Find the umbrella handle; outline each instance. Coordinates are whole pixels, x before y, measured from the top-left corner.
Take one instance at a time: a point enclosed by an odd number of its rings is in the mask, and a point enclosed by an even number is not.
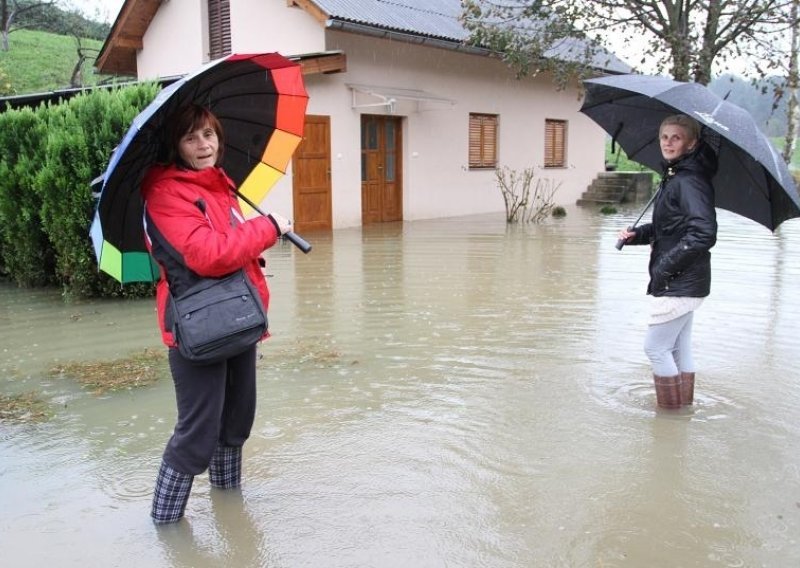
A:
[[[300,236],[293,232],[289,231],[282,236],[291,242],[300,249],[303,253],[307,254],[311,251],[312,246]],[[262,216],[267,217],[268,214],[258,207],[254,202],[232,187],[232,192],[244,201]]]
[[[626,229],[631,232],[636,226],[654,201],[661,188],[661,184],[658,189],[655,191],[646,204],[638,218],[634,222],[634,223]],[[617,250],[622,250],[626,242],[622,239],[618,239],[615,246]]]
[[[295,233],[290,231],[284,234],[283,237],[288,240],[300,249],[303,253],[307,254],[312,250],[312,245],[304,239]]]

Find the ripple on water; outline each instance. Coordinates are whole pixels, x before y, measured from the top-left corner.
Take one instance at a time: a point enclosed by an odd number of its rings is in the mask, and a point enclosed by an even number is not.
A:
[[[694,404],[690,406],[684,406],[679,409],[661,409],[657,407],[654,385],[651,379],[641,379],[622,382],[594,380],[588,386],[590,394],[596,403],[612,411],[631,415],[646,416],[658,412],[665,415],[684,416],[690,417],[694,420],[717,420],[727,418],[739,408],[738,402],[720,393],[709,390],[709,386],[704,385],[702,390],[696,388],[694,398]]]
[[[99,462],[95,472],[103,492],[114,499],[135,502],[145,500],[152,495],[153,489],[161,458],[157,454],[153,457],[144,458],[140,456],[132,457],[115,456]]]

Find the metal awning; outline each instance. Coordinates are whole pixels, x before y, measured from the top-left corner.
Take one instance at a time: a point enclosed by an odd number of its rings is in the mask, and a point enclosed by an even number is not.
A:
[[[385,107],[390,114],[395,112],[397,103],[401,101],[408,101],[416,104],[416,111],[431,110],[445,107],[449,108],[457,104],[455,100],[439,96],[423,90],[392,87],[387,87],[357,84],[347,84],[346,86],[352,90],[352,108]],[[434,108],[422,108],[423,103],[433,104]]]

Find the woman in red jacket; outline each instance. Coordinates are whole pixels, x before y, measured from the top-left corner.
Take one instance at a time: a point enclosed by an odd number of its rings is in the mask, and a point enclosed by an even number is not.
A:
[[[163,341],[169,348],[169,363],[175,387],[178,416],[174,431],[166,446],[156,483],[151,514],[156,524],[176,522],[183,516],[194,477],[208,468],[211,486],[222,488],[238,487],[241,480],[242,445],[249,436],[255,414],[256,388],[256,347],[221,362],[199,365],[184,358],[177,348],[172,332],[168,306],[170,291],[177,296],[199,277],[221,277],[242,269],[259,292],[264,307],[268,309],[269,293],[261,268],[261,252],[275,244],[279,236],[291,230],[291,222],[276,214],[245,220],[233,192],[234,184],[221,167],[224,143],[222,125],[211,112],[196,104],[177,110],[166,128],[168,155],[167,165],[153,165],[143,180],[141,190],[145,205],[145,230],[149,249],[162,268],[156,295],[158,319]]]

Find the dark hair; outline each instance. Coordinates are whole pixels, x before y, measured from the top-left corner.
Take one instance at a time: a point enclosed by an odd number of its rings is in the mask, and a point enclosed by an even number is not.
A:
[[[190,104],[180,108],[171,115],[166,124],[165,131],[166,159],[167,163],[174,163],[186,168],[190,168],[180,157],[179,149],[181,138],[188,133],[208,125],[215,131],[219,142],[219,146],[215,165],[219,166],[222,162],[224,151],[224,137],[222,125],[219,120],[211,111],[204,107],[196,104]]]

